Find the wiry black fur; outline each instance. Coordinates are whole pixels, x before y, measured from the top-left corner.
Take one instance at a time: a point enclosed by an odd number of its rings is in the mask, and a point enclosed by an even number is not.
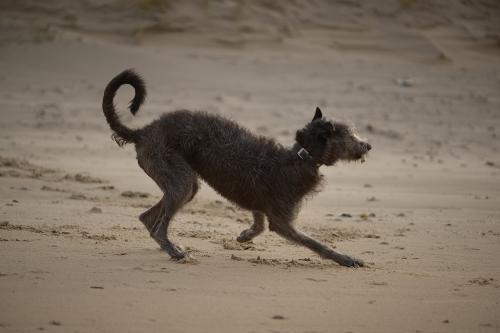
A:
[[[181,155],[193,170],[212,187],[223,196],[244,208],[253,211],[267,211],[271,209],[288,210],[291,203],[298,204],[304,195],[312,191],[320,180],[317,165],[312,161],[304,161],[298,158],[295,152],[284,148],[268,138],[256,136],[233,122],[222,117],[202,112],[192,112],[184,110],[169,113],[138,131],[139,138],[136,144],[138,152],[153,147],[162,154],[167,155],[172,151]]]
[[[161,247],[174,258],[184,258],[184,253],[167,238],[168,226],[173,216],[184,204],[192,199],[198,190],[198,177],[202,178],[221,195],[240,206],[253,212],[254,224],[237,238],[239,242],[249,241],[264,230],[264,215],[269,219],[269,229],[290,240],[308,247],[323,257],[331,259],[344,266],[361,266],[363,262],[338,253],[294,229],[293,223],[303,197],[315,191],[321,179],[318,169],[320,165],[332,165],[339,159],[353,160],[361,158],[372,147],[358,139],[345,125],[324,120],[318,107],[312,121],[296,133],[296,145],[292,148],[285,148],[271,139],[255,135],[230,120],[203,112],[181,110],[165,114],[158,119],[140,129],[132,130],[121,124],[113,107],[113,97],[121,84],[130,84],[135,88],[136,94],[130,106],[131,113],[135,114],[146,96],[144,83],[134,72],[127,70],[115,77],[106,88],[103,100],[103,109],[108,122],[115,133],[115,140],[121,145],[131,142],[135,144],[139,164],[164,192],[162,200],[139,217]],[[296,154],[302,147],[309,153],[300,157]]]

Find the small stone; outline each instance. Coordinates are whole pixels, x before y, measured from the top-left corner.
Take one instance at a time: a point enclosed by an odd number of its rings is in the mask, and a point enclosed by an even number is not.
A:
[[[371,285],[380,286],[387,286],[388,284],[387,282],[383,281],[375,281],[371,283]]]
[[[114,186],[110,185],[106,185],[102,186],[97,187],[102,190],[114,190],[115,188]]]
[[[409,78],[399,78],[395,80],[396,84],[397,84],[402,87],[411,87],[415,86],[415,82],[413,79]]]
[[[150,197],[150,194],[145,192],[133,191],[125,191],[121,193],[121,196],[129,198],[146,198]]]
[[[82,194],[72,194],[69,198],[69,199],[76,200],[85,200],[86,198],[86,196]]]
[[[94,207],[96,206],[92,207],[89,211],[91,213],[102,213],[102,209],[98,207]]]
[[[243,258],[236,256],[233,254],[232,253],[231,258],[232,260],[241,261],[243,260]]]

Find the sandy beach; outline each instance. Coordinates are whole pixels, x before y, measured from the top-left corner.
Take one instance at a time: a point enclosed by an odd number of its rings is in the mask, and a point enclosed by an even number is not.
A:
[[[0,11],[0,332],[358,332],[500,332],[500,93],[500,4],[496,1],[263,1],[218,1],[104,0],[58,1],[3,1]],[[296,131],[310,121],[318,105],[328,118],[349,122],[374,147],[364,163],[341,163],[320,169],[326,179],[321,192],[304,202],[296,227],[342,252],[365,260],[366,268],[343,268],[283,239],[268,230],[248,244],[235,242],[240,232],[251,224],[251,214],[233,205],[204,184],[196,197],[175,218],[170,230],[171,238],[189,252],[192,259],[180,263],[172,260],[156,246],[137,217],[162,197],[159,188],[138,167],[133,146],[117,147],[102,113],[101,102],[104,87],[111,78],[126,68],[135,68],[147,81],[148,99],[135,118],[125,108],[134,91],[124,86],[116,96],[121,119],[130,127],[143,126],[163,113],[179,109],[202,110],[232,119],[257,134],[272,137],[285,146],[293,145]]]

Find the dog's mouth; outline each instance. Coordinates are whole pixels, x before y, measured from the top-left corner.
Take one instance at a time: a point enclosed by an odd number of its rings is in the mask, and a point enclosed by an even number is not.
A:
[[[364,163],[368,154],[371,149],[371,145],[366,143],[362,143],[355,151],[349,152],[344,151],[343,154],[338,155],[331,151],[323,160],[324,165],[329,166],[334,165],[337,161],[354,162]]]
[[[365,154],[357,156],[353,159],[353,161],[363,163],[365,162]]]
[[[356,161],[363,163],[365,162],[365,159],[368,153],[371,149],[372,148],[370,144],[366,143],[363,143],[363,148],[361,152],[356,156]]]
[[[367,151],[362,151],[364,152],[360,152],[350,158],[349,161],[353,162],[357,162],[364,163],[366,161],[366,157],[368,153]]]

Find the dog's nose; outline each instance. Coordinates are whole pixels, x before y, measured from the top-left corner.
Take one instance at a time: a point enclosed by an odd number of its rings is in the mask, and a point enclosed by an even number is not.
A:
[[[366,143],[366,147],[367,151],[370,151],[372,147],[369,143]]]

